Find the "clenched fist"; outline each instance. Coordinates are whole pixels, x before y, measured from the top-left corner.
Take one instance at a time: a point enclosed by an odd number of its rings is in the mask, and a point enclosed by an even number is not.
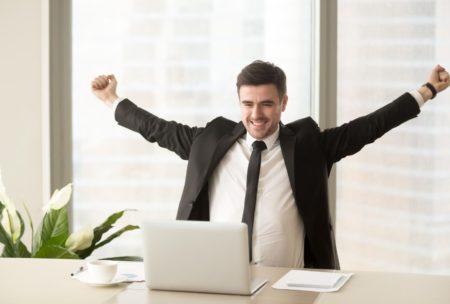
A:
[[[118,97],[116,93],[117,83],[115,76],[111,74],[112,75],[101,75],[95,78],[91,83],[91,89],[94,95],[101,100],[108,106],[112,106],[113,103]]]

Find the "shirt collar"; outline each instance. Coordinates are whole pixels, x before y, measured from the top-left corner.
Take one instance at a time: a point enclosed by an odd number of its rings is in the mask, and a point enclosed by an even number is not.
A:
[[[279,137],[280,127],[281,126],[277,125],[277,128],[274,133],[273,133],[269,136],[265,138],[261,139],[266,144],[267,148],[267,150],[270,150],[272,148]],[[250,149],[252,148],[252,146],[253,142],[259,140],[254,138],[249,134],[251,133],[246,132],[246,141]]]

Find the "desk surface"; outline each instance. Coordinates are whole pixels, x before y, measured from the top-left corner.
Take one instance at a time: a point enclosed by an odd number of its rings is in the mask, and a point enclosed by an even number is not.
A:
[[[212,303],[216,304],[225,303],[229,304],[238,303],[277,303],[281,304],[296,303],[326,304],[343,303],[347,304],[356,303],[374,304],[403,303],[412,304],[416,303],[439,304],[450,304],[450,276],[444,276],[373,272],[354,272],[355,274],[340,291],[332,293],[319,293],[279,290],[274,289],[270,286],[284,275],[289,269],[285,268],[253,267],[254,274],[268,279],[269,283],[256,294],[250,297],[240,296],[158,291],[150,291],[141,283],[136,283],[131,285],[123,284],[113,287],[92,287],[70,278],[70,272],[86,262],[78,260],[18,259],[0,258],[0,299],[2,304],[42,303],[50,304],[55,303],[88,303],[92,304],[103,303],[111,304],[128,303],[172,303],[195,304]]]

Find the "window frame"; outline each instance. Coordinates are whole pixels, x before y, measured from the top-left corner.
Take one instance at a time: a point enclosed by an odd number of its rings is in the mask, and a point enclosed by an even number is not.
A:
[[[71,27],[72,21],[72,14],[71,10],[72,4],[72,0],[48,0],[49,32],[49,52],[48,56],[49,68],[49,91],[49,133],[50,138],[49,143],[49,154],[50,190],[52,194],[55,189],[59,189],[73,180],[72,169],[72,77],[72,31]],[[72,204],[69,204],[68,210],[70,216],[72,214]],[[69,215],[69,225],[72,229],[72,221]]]

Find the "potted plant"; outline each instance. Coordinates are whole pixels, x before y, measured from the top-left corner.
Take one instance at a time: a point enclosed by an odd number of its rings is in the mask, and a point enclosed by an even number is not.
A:
[[[126,225],[103,239],[104,234],[113,228],[116,221],[122,217],[125,212],[131,210],[123,210],[112,214],[98,226],[93,228],[88,225],[79,230],[71,233],[69,231],[67,205],[70,200],[72,192],[72,184],[68,184],[60,190],[55,190],[49,201],[43,208],[43,219],[35,231],[31,217],[26,207],[25,208],[32,234],[31,249],[28,249],[26,245],[21,240],[25,230],[25,226],[23,218],[16,208],[11,199],[7,196],[0,172],[0,242],[4,245],[1,257],[57,258],[78,259],[83,259],[87,257],[95,250],[107,244],[124,233],[133,230],[140,228],[136,225]],[[108,259],[135,260],[139,260],[142,258],[136,257],[117,257]]]

